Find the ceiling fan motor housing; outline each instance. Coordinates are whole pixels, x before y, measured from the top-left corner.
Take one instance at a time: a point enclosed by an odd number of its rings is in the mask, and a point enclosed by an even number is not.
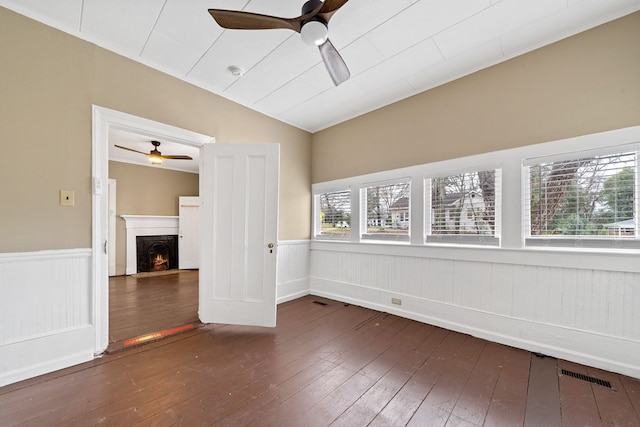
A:
[[[154,147],[152,151],[150,153],[151,155],[155,155],[160,156],[161,154],[161,152],[159,152],[158,147],[162,144],[158,141],[154,141],[151,141],[151,143]]]
[[[310,0],[306,2],[305,2],[302,7],[302,15],[304,15],[311,12],[319,7],[323,2],[320,0]]]

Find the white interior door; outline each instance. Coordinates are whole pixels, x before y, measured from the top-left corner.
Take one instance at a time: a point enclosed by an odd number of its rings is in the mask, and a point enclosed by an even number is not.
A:
[[[109,276],[116,276],[116,187],[116,179],[108,179],[108,201],[109,205],[108,210],[108,236],[109,236],[107,245],[108,247],[108,272]]]
[[[178,246],[179,256],[179,269],[195,269],[199,268],[200,247],[200,210],[199,212],[200,201],[199,197],[184,197],[179,197],[179,242]]]
[[[266,326],[276,326],[276,272],[279,163],[279,144],[205,144],[201,149],[200,179],[201,219],[201,248],[199,314],[201,322]]]

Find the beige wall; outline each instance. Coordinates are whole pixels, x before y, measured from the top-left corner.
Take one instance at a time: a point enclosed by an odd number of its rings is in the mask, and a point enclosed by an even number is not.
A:
[[[640,13],[636,13],[426,92],[315,134],[312,146],[312,182],[323,182],[335,179],[543,142],[619,128],[640,125]]]
[[[310,151],[311,135],[191,85],[0,7],[0,141],[0,252],[14,252],[50,249],[85,248],[91,246],[91,108],[93,104],[212,136],[220,143],[257,142],[281,143],[280,225],[279,238],[284,240],[309,238],[310,209]],[[63,207],[59,204],[59,190],[75,190],[76,207]]]
[[[274,142],[281,143],[280,240],[309,238],[310,183],[390,169],[640,124],[640,12],[479,72],[315,134],[311,135],[159,72],[7,10],[0,7],[0,175],[0,252],[90,247],[91,223],[91,105],[94,104],[216,137],[217,143]],[[76,207],[60,207],[59,190],[75,190]]]
[[[179,215],[179,196],[197,196],[199,192],[199,174],[182,172],[111,161],[109,165],[109,179],[116,179],[116,275],[124,275],[126,268],[126,235],[125,222],[119,215],[152,215],[175,216]]]

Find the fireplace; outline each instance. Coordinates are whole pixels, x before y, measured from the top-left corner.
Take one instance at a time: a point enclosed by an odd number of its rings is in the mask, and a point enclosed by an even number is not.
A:
[[[140,271],[137,265],[138,260],[137,251],[137,238],[141,236],[154,236],[179,235],[179,216],[173,216],[137,215],[120,215],[125,222],[126,232],[126,267],[125,274],[130,275],[135,274]],[[177,261],[177,256],[173,258]]]
[[[156,236],[136,236],[136,243],[137,272],[153,272],[174,269],[178,268],[178,235],[158,235]]]

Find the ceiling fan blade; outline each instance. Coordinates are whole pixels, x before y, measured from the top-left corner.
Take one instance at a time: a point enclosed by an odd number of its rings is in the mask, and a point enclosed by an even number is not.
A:
[[[186,160],[193,160],[192,157],[184,155],[162,155],[160,157],[163,159]]]
[[[150,154],[146,152],[142,152],[137,150],[122,146],[116,145],[114,144],[115,147],[126,150],[134,152],[145,155],[146,155]]]
[[[347,3],[348,0],[325,0],[317,14],[319,16],[320,16],[327,24],[335,12]]]
[[[328,38],[324,43],[319,46],[320,53],[324,63],[335,85],[337,86],[350,78],[350,72],[346,64],[337,50],[330,41]]]
[[[300,33],[303,19],[306,19],[306,15],[295,18],[283,18],[241,11],[237,11],[216,9],[209,9],[208,11],[217,23],[223,28],[232,29],[250,30],[257,29],[289,29]]]

